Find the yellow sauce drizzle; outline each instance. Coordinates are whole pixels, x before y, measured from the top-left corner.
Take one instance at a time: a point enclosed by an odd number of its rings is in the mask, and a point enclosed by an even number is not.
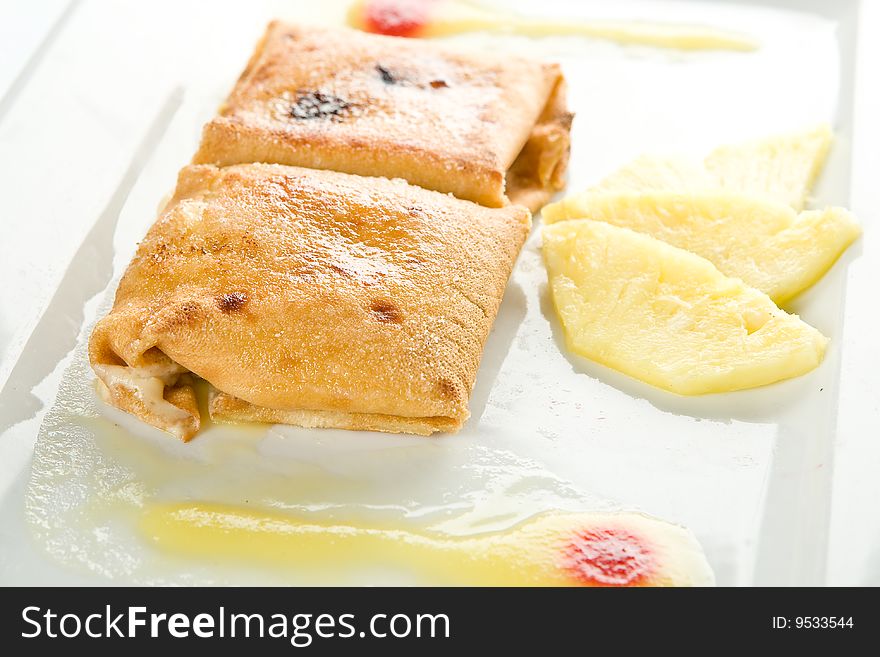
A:
[[[439,37],[482,30],[527,36],[580,36],[609,40],[628,45],[642,45],[691,51],[711,50],[753,51],[759,47],[756,40],[746,35],[706,26],[667,24],[636,21],[594,21],[549,19],[522,16],[498,11],[459,0],[436,0],[432,2],[428,22],[412,36]],[[363,13],[371,0],[359,0],[352,5],[348,14],[348,23],[359,29],[369,29]]]
[[[665,524],[634,514],[546,514],[538,516],[508,531],[463,537],[300,519],[283,514],[205,503],[156,505],[148,507],[141,521],[141,531],[160,549],[201,560],[230,559],[277,568],[292,568],[306,572],[342,575],[341,570],[388,566],[413,573],[424,583],[487,586],[541,585],[550,586],[596,585],[573,571],[565,553],[578,531],[625,531],[629,537],[635,535],[651,554],[650,566],[629,583],[648,584],[663,583],[651,547],[654,543],[638,530],[652,529],[644,523]]]

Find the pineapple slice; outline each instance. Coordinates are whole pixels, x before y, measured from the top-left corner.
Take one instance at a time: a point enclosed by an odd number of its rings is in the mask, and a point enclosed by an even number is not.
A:
[[[776,303],[782,303],[813,284],[826,272],[841,254],[860,234],[860,227],[849,212],[841,208],[796,213],[791,207],[724,191],[687,194],[660,191],[643,193],[586,193],[568,198],[543,209],[544,222],[551,223],[566,219],[588,218],[632,229],[693,252],[709,260],[724,274],[739,278],[771,297]]]
[[[708,260],[645,235],[599,221],[579,220],[548,226],[543,230],[543,249],[555,305],[565,330],[570,350],[650,384],[683,395],[723,392],[760,386],[804,374],[821,363],[827,341],[817,330],[775,306],[767,296],[734,278],[725,277]]]
[[[662,158],[651,156],[641,156],[605,178],[595,186],[588,190],[592,193],[639,193],[664,191],[695,192],[718,188],[718,183],[706,170],[701,163],[682,158]]]
[[[724,189],[744,195],[789,205],[798,210],[802,210],[807,197],[827,157],[832,139],[832,131],[826,123],[808,130],[719,147],[701,162],[684,158],[642,156],[607,177],[588,191],[595,192],[627,192],[638,193],[658,191],[683,192],[701,192]]]
[[[712,152],[705,160],[705,168],[717,181],[719,185],[731,191],[788,205],[797,210],[802,210],[812,187],[827,158],[832,139],[831,128],[826,124],[806,131],[756,140],[737,145],[723,146]]]

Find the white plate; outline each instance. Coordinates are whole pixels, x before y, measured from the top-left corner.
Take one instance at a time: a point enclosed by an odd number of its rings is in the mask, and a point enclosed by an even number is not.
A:
[[[225,583],[299,582],[301,576],[225,564],[198,563],[159,554],[139,537],[133,526],[144,501],[187,499],[261,502],[283,510],[433,527],[460,534],[506,525],[546,509],[635,509],[691,528],[703,545],[720,584],[791,584],[876,582],[877,521],[860,519],[872,506],[848,503],[831,516],[833,487],[855,500],[871,489],[850,475],[869,468],[862,457],[878,456],[865,434],[880,435],[876,397],[865,392],[878,353],[870,338],[877,312],[870,300],[878,260],[870,224],[877,194],[866,171],[872,154],[855,142],[878,134],[864,113],[877,99],[855,83],[853,66],[864,42],[853,3],[813,3],[817,13],[796,13],[741,4],[615,3],[616,13],[713,24],[748,32],[764,43],[757,53],[675,53],[574,39],[504,39],[502,45],[558,58],[564,65],[576,114],[569,189],[582,188],[642,152],[702,153],[721,143],[831,120],[839,137],[816,192],[817,203],[851,205],[866,225],[866,238],[851,249],[823,280],[791,306],[832,340],[823,366],[805,377],[757,390],[688,400],[664,393],[566,353],[549,301],[536,230],[522,253],[485,352],[471,404],[472,418],[460,435],[431,440],[364,433],[273,427],[246,430],[212,427],[188,446],[95,403],[83,348],[90,326],[106,307],[118,279],[180,167],[192,154],[200,129],[226,91],[232,72],[205,67],[198,80],[173,92],[156,117],[114,202],[96,225],[83,243],[0,396],[0,583],[202,582]],[[401,573],[366,571],[350,576],[357,583],[411,582]],[[542,2],[542,12],[597,14],[597,7]],[[847,453],[834,469],[834,441],[846,439]],[[36,467],[29,465],[38,434]]]

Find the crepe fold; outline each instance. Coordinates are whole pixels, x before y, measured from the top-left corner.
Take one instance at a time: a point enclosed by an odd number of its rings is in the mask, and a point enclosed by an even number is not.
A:
[[[425,188],[448,193],[492,208],[515,202],[537,211],[563,185],[569,154],[569,135],[572,116],[566,108],[564,80],[558,65],[492,52],[472,53],[418,40],[366,34],[355,30],[298,26],[272,21],[218,116],[207,124],[194,162],[223,166],[251,162],[266,162],[402,179]]]
[[[213,388],[209,405],[212,418],[423,434],[457,430],[468,416],[468,402],[486,340],[516,258],[530,227],[530,212],[516,205],[493,209],[393,180],[276,165],[253,164],[224,167],[192,164],[181,171],[176,192],[149,231],[120,282],[112,311],[97,324],[89,340],[89,356],[105,401],[185,440],[199,431],[200,419],[193,378],[205,379]]]

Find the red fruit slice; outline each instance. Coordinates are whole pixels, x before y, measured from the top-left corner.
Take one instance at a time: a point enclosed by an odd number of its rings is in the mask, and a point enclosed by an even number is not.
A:
[[[364,7],[364,19],[366,31],[392,36],[411,37],[416,36],[426,25],[429,19],[432,6],[438,0],[366,0]]]
[[[643,539],[634,534],[622,529],[594,529],[590,528],[576,533],[571,543],[565,548],[563,566],[577,579],[585,584],[595,586],[635,586],[646,583],[656,567],[655,555]]]

